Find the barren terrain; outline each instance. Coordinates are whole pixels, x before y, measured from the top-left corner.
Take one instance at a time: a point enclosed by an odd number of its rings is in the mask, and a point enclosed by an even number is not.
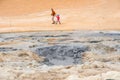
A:
[[[31,0],[27,1],[15,0],[1,0],[0,3],[0,32],[10,32],[31,31],[50,30],[120,30],[120,26],[119,28],[120,22],[120,1],[118,0],[77,0],[68,0],[70,1],[64,0],[59,0],[61,1],[56,0],[50,1],[52,0]],[[50,17],[51,12],[50,9],[53,8],[54,8],[58,15],[60,13],[62,25],[52,25],[51,22],[51,15]]]
[[[45,31],[41,32],[34,32],[14,33],[8,33],[0,34],[0,72],[3,74],[0,74],[0,80],[120,80],[120,32],[118,31]]]

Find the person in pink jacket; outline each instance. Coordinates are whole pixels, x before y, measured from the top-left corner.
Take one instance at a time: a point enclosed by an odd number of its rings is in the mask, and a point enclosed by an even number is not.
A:
[[[60,19],[60,15],[58,13],[56,16],[57,22],[56,20],[56,25],[57,23],[61,24]]]

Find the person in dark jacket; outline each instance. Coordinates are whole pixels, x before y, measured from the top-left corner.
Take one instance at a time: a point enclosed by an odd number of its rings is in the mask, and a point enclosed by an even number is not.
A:
[[[53,8],[51,8],[52,14],[51,12],[52,20],[52,24],[55,24],[55,20],[54,19],[56,15],[56,13]]]

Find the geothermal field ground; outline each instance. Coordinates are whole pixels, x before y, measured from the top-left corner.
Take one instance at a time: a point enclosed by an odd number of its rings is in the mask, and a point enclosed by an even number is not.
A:
[[[0,36],[0,72],[3,74],[0,74],[0,80],[120,80],[120,32],[118,31],[43,31],[39,32],[33,32],[13,33],[1,33]]]
[[[120,0],[0,0],[0,80],[120,80]],[[52,24],[51,7],[55,10],[56,14],[60,15],[61,24]]]

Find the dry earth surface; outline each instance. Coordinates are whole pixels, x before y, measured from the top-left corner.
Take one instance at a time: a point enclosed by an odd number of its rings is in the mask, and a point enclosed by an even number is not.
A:
[[[0,76],[0,80],[120,80],[120,31],[119,33],[120,27],[120,0],[62,0],[22,0],[0,0],[0,72],[1,72]],[[62,25],[55,25],[51,24],[51,18],[50,14],[51,14],[50,8],[54,8],[58,15],[60,13]],[[116,30],[114,31],[88,31],[90,30]],[[10,32],[25,32],[23,33],[9,33]],[[87,31],[75,31],[77,30],[89,30]],[[27,32],[29,31],[41,31],[39,32]],[[7,31],[8,33],[3,33]],[[53,31],[58,30],[60,31]]]
[[[0,34],[0,72],[1,72],[0,76],[0,80],[120,80],[120,32],[118,31],[45,31],[41,32],[34,32],[14,33],[8,33]]]
[[[0,3],[0,32],[10,32],[27,31],[31,31],[50,30],[120,30],[120,26],[119,28],[120,22],[120,1],[118,0],[68,0],[59,0],[61,1],[55,0],[31,0],[27,1],[23,0],[1,0]],[[52,25],[51,22],[51,18],[50,14],[51,14],[50,8],[54,8],[59,15],[60,13],[62,25]]]

